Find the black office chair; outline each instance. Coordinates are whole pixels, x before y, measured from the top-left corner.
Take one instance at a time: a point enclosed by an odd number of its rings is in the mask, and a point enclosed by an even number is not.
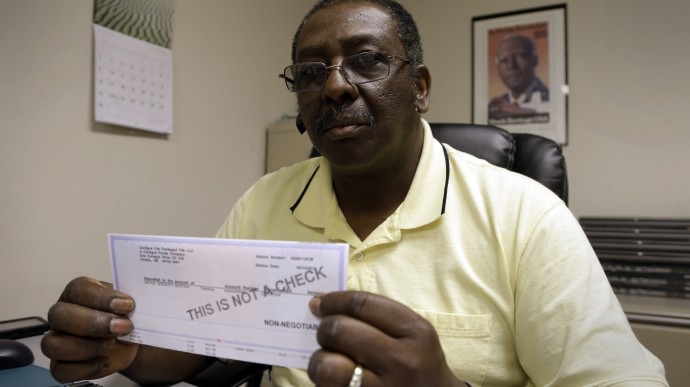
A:
[[[541,183],[550,189],[567,204],[568,198],[568,183],[566,165],[561,145],[550,139],[537,135],[525,133],[511,133],[501,128],[488,125],[448,123],[430,123],[431,129],[435,138],[457,149],[488,161],[493,164],[527,176]]]
[[[560,144],[541,136],[524,133],[511,133],[504,129],[488,125],[448,123],[430,123],[431,129],[435,138],[457,149],[483,159],[493,164],[525,175],[541,183],[553,191],[567,204],[568,194],[568,185],[565,161]],[[248,387],[259,387],[263,373],[271,368],[270,366],[239,361],[228,363],[217,362],[195,378],[188,381],[192,384],[205,387],[238,386],[246,382]],[[310,157],[316,157],[320,154],[313,148]],[[298,127],[302,123],[298,121]]]

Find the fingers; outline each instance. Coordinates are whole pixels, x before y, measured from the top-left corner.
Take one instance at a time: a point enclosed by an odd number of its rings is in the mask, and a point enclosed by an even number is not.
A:
[[[122,342],[111,338],[108,343],[99,343],[103,347],[102,356],[92,358],[88,358],[86,351],[80,354],[84,356],[84,360],[76,361],[71,361],[51,360],[50,370],[54,378],[61,383],[87,379],[97,379],[114,373],[123,370],[131,364],[136,356],[139,345]],[[66,357],[78,357],[73,354],[67,355],[65,352]],[[98,347],[97,343],[89,343],[94,347]],[[107,340],[94,340],[97,341],[109,341]]]
[[[58,302],[51,307],[48,313],[48,319],[53,330],[58,330],[80,336],[95,337],[109,337],[120,336],[128,334],[133,327],[130,320],[119,315],[95,310],[79,305],[63,302]]]
[[[414,336],[421,331],[428,331],[428,323],[411,309],[397,302],[385,297],[366,292],[345,291],[343,292],[333,292],[318,296],[311,300],[309,305],[315,316],[324,317],[331,315],[344,315],[349,316],[373,326],[389,336],[395,338]]]
[[[86,277],[80,277],[73,280],[68,284],[60,297],[60,301],[81,305],[93,309],[121,314],[125,314],[131,312],[134,308],[134,302],[132,298],[123,293],[113,289],[111,284]]]
[[[57,380],[63,382],[87,379],[99,378],[126,368],[134,359],[138,346],[130,343],[121,342],[113,337],[128,333],[133,327],[129,320],[110,313],[97,311],[80,306],[63,302],[59,302],[51,308],[48,315],[52,329],[42,338],[41,345],[42,352],[51,360],[51,371]]]
[[[312,356],[307,371],[310,378],[317,386],[338,386],[336,387],[348,386],[354,374],[355,368],[357,364],[347,357],[339,354],[322,350],[318,350]],[[362,386],[373,387],[382,385],[378,377],[366,367],[362,367]]]
[[[134,300],[124,293],[114,290],[110,284],[85,277],[81,277],[73,280],[67,285],[58,302],[49,309],[48,319],[52,329],[71,333],[78,336],[101,337],[121,336],[129,333],[132,328],[131,322],[126,318],[119,315],[131,312],[134,307]]]
[[[96,360],[74,363],[68,363],[51,360],[50,367],[51,373],[54,379],[61,383],[66,383],[80,380],[91,379],[97,379],[108,375],[114,373],[104,366],[102,359],[94,359]]]
[[[365,364],[372,369],[382,370],[386,368],[387,364],[384,360],[390,359],[402,352],[401,343],[375,327],[364,322],[348,316],[338,315],[333,315],[322,318],[317,334],[317,341],[324,350],[345,354],[356,363]]]
[[[318,386],[339,386],[348,385],[356,363],[364,367],[363,385],[370,387],[395,385],[414,386],[437,386],[454,385],[457,380],[448,366],[437,334],[432,325],[405,305],[388,298],[365,292],[346,291],[325,294],[310,300],[310,308],[315,315],[322,318],[317,333],[317,340],[323,349],[314,353],[309,363],[309,376]]]
[[[347,385],[355,366],[353,361],[347,357],[336,353],[332,353],[322,350],[318,350],[312,355],[307,369],[309,377],[318,385],[326,386],[341,381],[340,385]]]
[[[80,277],[71,281],[65,288],[57,303],[49,309],[48,318],[51,329],[41,340],[41,349],[46,356],[51,359],[51,372],[58,381],[69,381],[98,378],[120,371],[131,364],[138,350],[139,345],[117,341],[116,337],[128,334],[133,328],[131,321],[123,315],[134,310],[134,300],[124,293],[114,290],[110,284],[85,277]]]
[[[74,336],[57,331],[51,330],[41,339],[41,349],[44,354],[54,360],[67,361],[82,361],[105,356],[110,351],[114,349],[116,342],[115,338],[100,339]]]

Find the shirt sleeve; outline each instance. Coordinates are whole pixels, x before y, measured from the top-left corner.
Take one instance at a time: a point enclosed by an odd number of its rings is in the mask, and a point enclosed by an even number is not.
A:
[[[637,386],[667,386],[662,363],[640,344],[636,338],[596,256],[578,222],[562,203],[549,209],[525,238],[516,278],[515,309],[516,346],[520,362],[532,381],[537,385],[607,386],[628,385],[632,382]]]
[[[241,227],[242,218],[243,210],[243,202],[241,198],[233,207],[225,220],[217,232],[215,238],[237,238],[238,233]]]

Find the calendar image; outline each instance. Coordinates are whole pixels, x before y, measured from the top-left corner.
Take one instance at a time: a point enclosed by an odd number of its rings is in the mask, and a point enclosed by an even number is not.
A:
[[[167,2],[158,0],[115,1],[97,0],[94,12],[94,115],[96,121],[116,125],[159,133],[173,133],[173,78],[170,19],[172,15],[172,6],[166,6]]]

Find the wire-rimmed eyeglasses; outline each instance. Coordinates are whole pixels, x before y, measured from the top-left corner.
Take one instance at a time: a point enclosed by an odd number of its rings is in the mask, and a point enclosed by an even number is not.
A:
[[[321,90],[325,84],[331,69],[339,69],[343,75],[350,84],[361,84],[380,80],[386,78],[390,72],[390,59],[397,59],[409,63],[409,59],[393,55],[389,55],[383,51],[367,51],[344,58],[340,65],[325,66],[327,64],[320,62],[305,62],[287,66],[279,77],[284,79],[287,89],[291,92],[299,93],[304,92]]]

